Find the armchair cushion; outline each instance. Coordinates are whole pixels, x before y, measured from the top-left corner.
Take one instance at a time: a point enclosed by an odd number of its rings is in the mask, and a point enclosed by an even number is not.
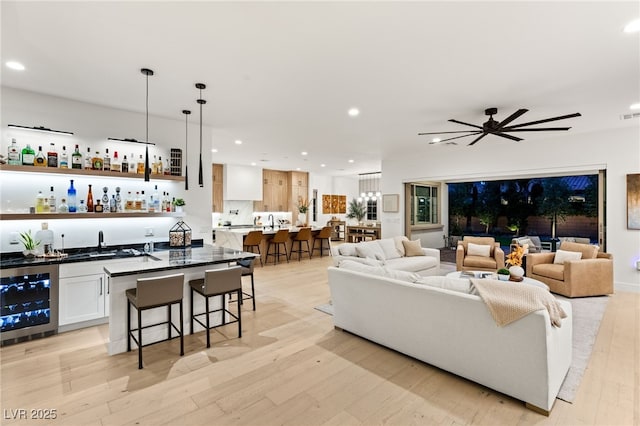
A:
[[[595,259],[597,256],[599,248],[595,245],[578,243],[563,241],[560,246],[559,250],[578,252],[582,252],[582,259]]]
[[[582,252],[559,250],[555,254],[553,263],[563,265],[566,261],[579,260],[582,258]]]
[[[490,257],[491,250],[491,246],[487,245],[480,245],[472,243],[468,244],[467,256],[475,256]]]

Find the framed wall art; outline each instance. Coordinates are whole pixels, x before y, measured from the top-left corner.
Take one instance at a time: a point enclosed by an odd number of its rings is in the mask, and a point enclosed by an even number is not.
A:
[[[640,174],[628,174],[627,177],[627,229],[640,230]]]
[[[382,208],[383,212],[399,212],[399,194],[382,194]]]

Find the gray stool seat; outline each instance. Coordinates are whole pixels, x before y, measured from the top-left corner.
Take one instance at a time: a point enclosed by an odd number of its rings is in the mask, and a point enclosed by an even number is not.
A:
[[[142,355],[142,347],[147,346],[180,337],[180,356],[184,355],[183,310],[183,296],[184,274],[176,274],[168,276],[138,279],[136,288],[126,290],[127,304],[127,328],[128,332],[127,343],[127,351],[131,351],[131,339],[135,342],[138,347],[139,370],[143,368]],[[157,341],[146,345],[142,344],[142,329],[167,324],[168,332],[167,339]],[[162,307],[167,306],[167,321],[142,326],[142,311]],[[180,318],[179,327],[172,323],[171,307],[175,304],[179,304]],[[131,329],[131,306],[137,309],[137,328]],[[172,336],[172,328],[177,332],[178,336]]]
[[[195,279],[189,281],[190,291],[190,306],[191,310],[190,329],[190,333],[193,334],[194,325],[194,321],[206,329],[207,348],[210,348],[210,329],[238,322],[238,337],[242,338],[241,321],[241,312],[240,305],[238,305],[237,316],[225,308],[226,299],[226,295],[235,293],[238,300],[242,300],[241,266],[228,267],[230,268],[207,270],[203,279]],[[205,312],[197,314],[194,311],[194,293],[198,293],[205,298]],[[222,296],[221,309],[210,309],[209,299],[216,296]],[[222,312],[222,323],[215,325],[211,325],[210,318],[211,313]],[[227,315],[235,320],[230,321],[225,320]],[[202,316],[206,317],[204,323],[198,318]]]

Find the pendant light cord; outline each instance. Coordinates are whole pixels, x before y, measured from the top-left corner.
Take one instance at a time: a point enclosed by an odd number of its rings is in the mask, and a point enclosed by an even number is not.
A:
[[[146,77],[146,87],[145,104],[146,126],[146,133],[145,148],[144,181],[149,182],[150,178],[149,155],[148,151],[149,139],[149,111],[148,107],[149,103],[149,92],[148,79],[151,74],[152,77],[155,73],[151,70],[146,68],[142,68],[141,71]]]

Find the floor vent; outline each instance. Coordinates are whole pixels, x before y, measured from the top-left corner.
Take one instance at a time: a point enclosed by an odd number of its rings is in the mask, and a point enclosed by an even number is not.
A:
[[[633,112],[635,113],[624,114],[620,116],[621,121],[622,120],[626,120],[634,118],[639,118],[640,116],[640,112]]]

